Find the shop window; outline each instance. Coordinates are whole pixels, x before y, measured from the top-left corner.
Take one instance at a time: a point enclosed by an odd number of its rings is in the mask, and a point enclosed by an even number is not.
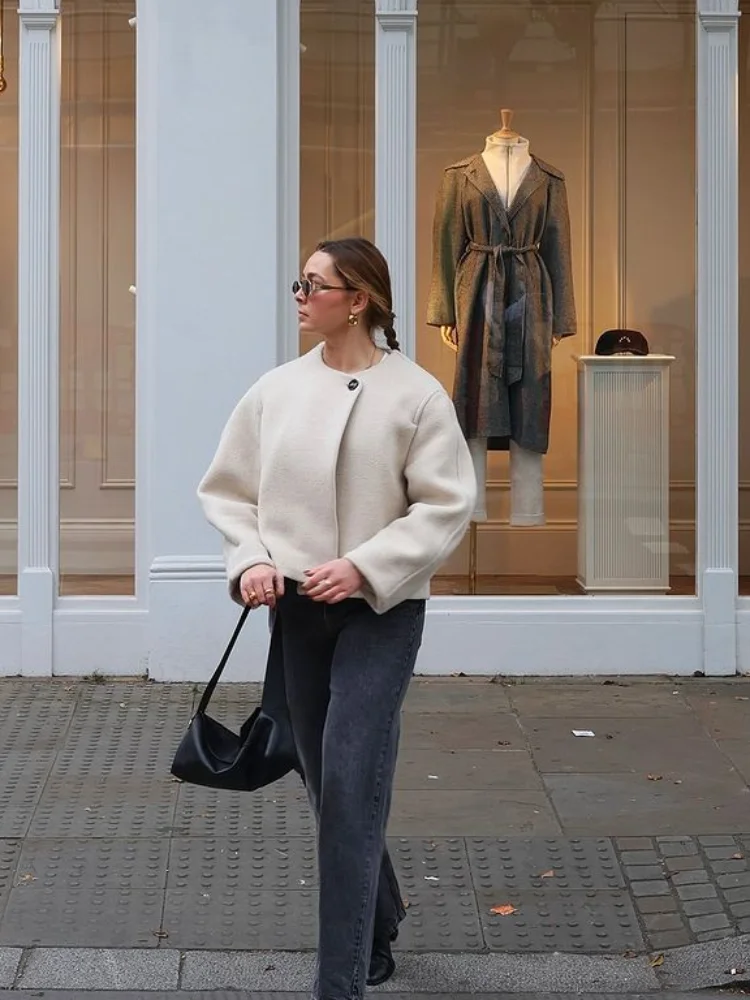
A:
[[[302,263],[309,257],[318,241],[356,235],[374,238],[374,46],[375,4],[370,0],[301,0],[300,107],[300,254]],[[300,338],[301,354],[315,345],[304,333]]]
[[[454,394],[483,488],[472,531],[434,582],[435,593],[546,595],[597,592],[694,594],[695,524],[695,3],[670,0],[656,4],[620,2],[497,3],[418,0],[417,359]],[[586,362],[607,330],[611,348],[619,353]]]
[[[4,56],[4,69],[0,86],[0,227],[4,235],[0,242],[0,596],[17,593],[17,504],[18,350],[18,178],[19,98],[17,2],[0,0],[0,51]]]
[[[132,289],[135,279],[135,31],[129,26],[127,9],[99,0],[63,0],[61,11],[62,59],[61,184],[61,334],[60,547],[61,593],[67,595],[132,594],[134,569],[135,389],[135,301]]]

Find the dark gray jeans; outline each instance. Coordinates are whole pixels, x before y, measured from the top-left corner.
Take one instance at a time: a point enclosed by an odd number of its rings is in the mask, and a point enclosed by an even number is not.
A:
[[[384,843],[398,746],[400,714],[421,641],[425,610],[424,600],[407,600],[380,616],[361,599],[352,599],[330,606],[299,595],[295,581],[285,580],[285,594],[277,606],[283,646],[286,692],[293,731],[310,801],[318,820],[318,851],[320,880],[318,973],[314,995],[321,1000],[356,1000],[363,996],[374,931],[388,935],[405,915],[398,883]]]

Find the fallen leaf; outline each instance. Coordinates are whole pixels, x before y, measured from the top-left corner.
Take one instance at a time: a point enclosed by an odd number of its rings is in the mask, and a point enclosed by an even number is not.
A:
[[[158,930],[151,933],[158,939],[167,939],[169,936],[169,932],[162,930]]]
[[[551,878],[555,876],[555,872],[553,870],[549,870],[544,872],[539,876],[542,878]]]
[[[649,963],[652,968],[660,967],[664,962],[664,954],[659,954],[651,959]]]
[[[737,852],[731,856],[731,859],[736,860],[744,860],[744,854]]]
[[[624,952],[622,957],[631,959],[637,957],[637,952],[631,949],[629,949]]]
[[[663,780],[663,776],[662,775],[654,774],[648,774],[647,777],[649,781],[659,781]]]
[[[516,908],[510,904],[504,904],[490,908],[492,909],[489,911],[493,914],[503,916],[508,916],[517,912]]]
[[[37,880],[37,877],[31,873],[25,873],[19,877],[18,885],[23,885]]]
[[[504,740],[502,741],[498,741],[497,745],[502,746],[509,746],[511,745],[511,741]]]

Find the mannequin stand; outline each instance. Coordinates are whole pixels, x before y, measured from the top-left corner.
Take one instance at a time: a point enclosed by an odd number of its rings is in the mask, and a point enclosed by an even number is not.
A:
[[[470,525],[469,537],[470,541],[469,566],[469,591],[470,595],[475,595],[477,586],[477,523],[473,520]]]

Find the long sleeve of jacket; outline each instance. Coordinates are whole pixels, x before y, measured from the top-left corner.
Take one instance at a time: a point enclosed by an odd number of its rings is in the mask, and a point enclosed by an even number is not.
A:
[[[433,224],[432,257],[432,273],[427,309],[427,324],[433,326],[456,326],[455,288],[455,278],[459,260],[465,248],[467,240],[459,201],[458,170],[445,170],[436,203]]]
[[[237,586],[242,573],[256,564],[273,562],[261,540],[258,527],[258,496],[260,473],[260,429],[261,409],[259,392],[253,387],[243,398],[236,407],[223,431],[216,453],[198,488],[198,496],[207,519],[223,535],[223,548],[231,595],[239,600]]]
[[[426,401],[418,417],[404,472],[408,505],[406,514],[387,525],[366,541],[345,555],[366,579],[365,593],[375,610],[381,612],[395,605],[418,586],[426,583],[461,540],[470,519],[476,496],[476,479],[470,453],[459,427],[453,404],[443,390],[437,390]]]
[[[570,223],[566,189],[564,180],[555,178],[549,187],[546,222],[540,246],[540,254],[546,266],[551,279],[553,294],[553,336],[563,338],[575,335],[577,327],[573,281]]]

